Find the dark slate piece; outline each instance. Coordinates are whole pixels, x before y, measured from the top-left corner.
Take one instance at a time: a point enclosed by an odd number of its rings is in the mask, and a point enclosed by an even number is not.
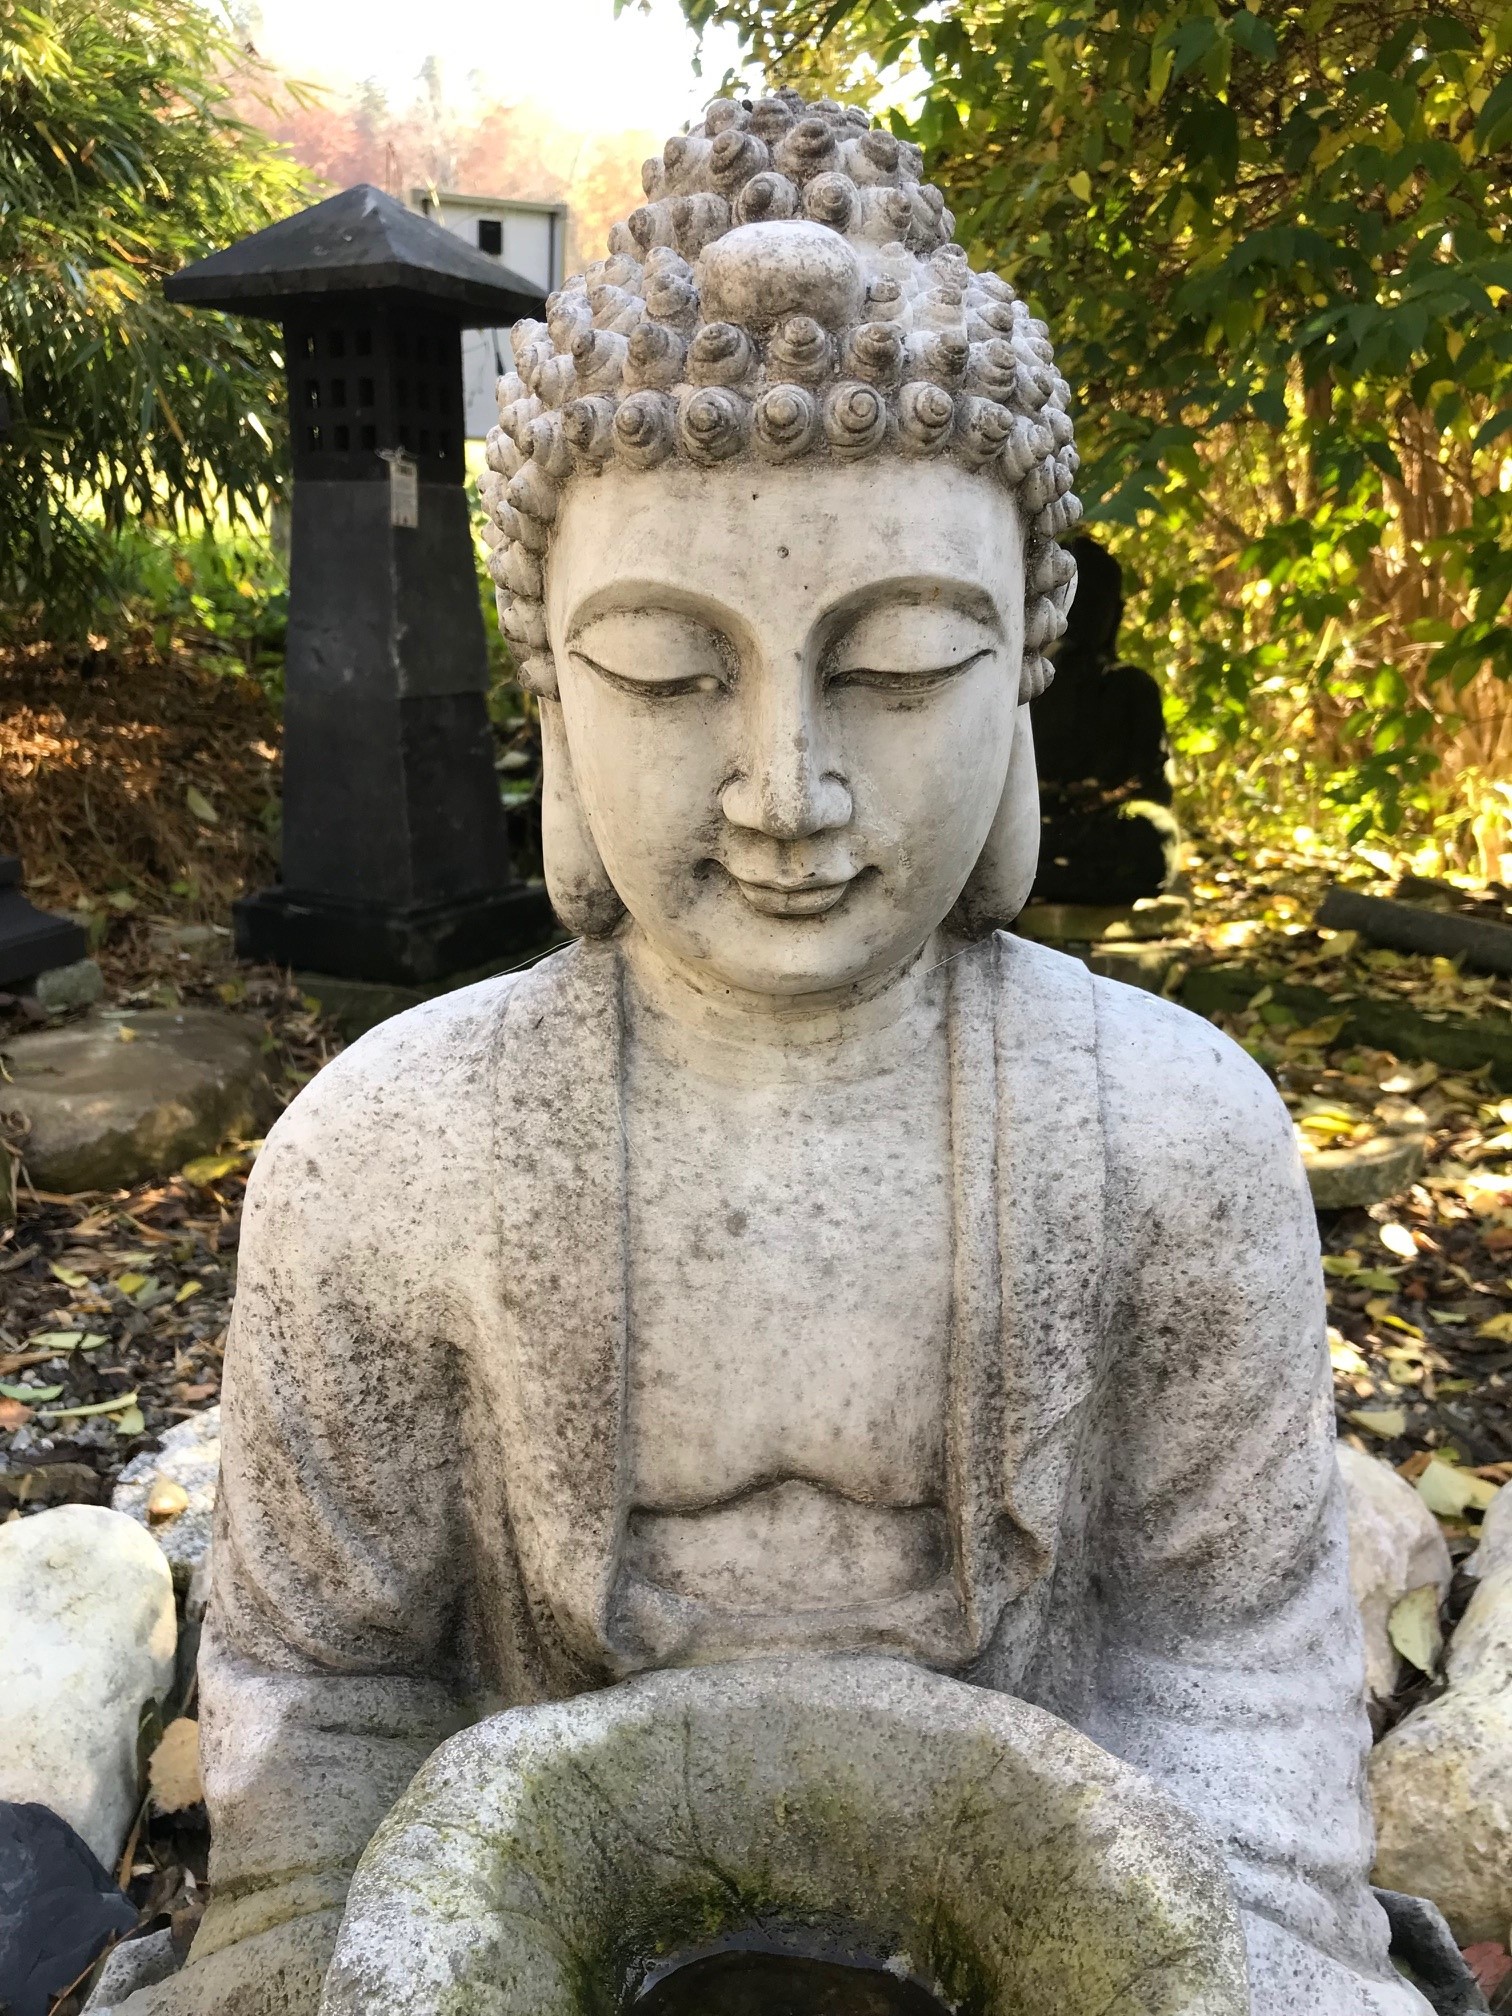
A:
[[[1390,1926],[1390,1950],[1393,1961],[1404,1962],[1437,2016],[1484,2016],[1489,2007],[1440,1910],[1429,1900],[1376,1887],[1374,1894],[1386,1913]]]
[[[372,185],[359,184],[201,260],[167,279],[164,292],[174,302],[283,320],[290,302],[320,295],[389,291],[449,304],[460,326],[500,326],[544,313],[545,295],[537,286],[479,252],[435,222],[416,213]]]
[[[0,1801],[0,2006],[14,2016],[47,2016],[54,1999],[80,1978],[110,1941],[134,1929],[139,1914],[68,1822],[41,1804]]]
[[[0,855],[0,987],[10,988],[60,966],[73,964],[87,955],[86,932],[70,920],[37,909],[24,894],[21,885],[21,865],[19,857]]]

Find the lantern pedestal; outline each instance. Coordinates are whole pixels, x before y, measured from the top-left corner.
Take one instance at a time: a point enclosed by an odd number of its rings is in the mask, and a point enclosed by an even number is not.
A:
[[[502,963],[542,942],[553,924],[544,889],[511,881],[486,698],[487,656],[466,499],[460,483],[419,482],[414,525],[394,524],[389,481],[381,469],[375,480],[297,480],[293,492],[284,723],[282,886],[245,899],[234,909],[238,955],[350,979],[418,985],[489,963]]]
[[[492,964],[545,943],[556,926],[544,885],[516,884],[506,889],[457,903],[416,906],[408,910],[380,907],[339,906],[317,897],[304,898],[278,887],[239,901],[234,907],[236,951],[242,959],[270,962],[334,978],[366,980],[413,987]]]

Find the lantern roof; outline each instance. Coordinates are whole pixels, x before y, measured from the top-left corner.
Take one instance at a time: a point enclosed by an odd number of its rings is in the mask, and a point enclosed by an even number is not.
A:
[[[456,311],[459,326],[499,326],[544,313],[545,292],[431,220],[416,213],[372,185],[359,184],[264,229],[179,271],[165,282],[164,293],[173,302],[282,320],[291,305],[327,295],[395,293]]]

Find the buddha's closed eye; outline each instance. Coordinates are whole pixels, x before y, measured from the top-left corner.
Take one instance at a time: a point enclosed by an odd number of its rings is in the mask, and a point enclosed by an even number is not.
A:
[[[726,691],[735,681],[738,654],[722,631],[680,610],[651,608],[608,612],[575,629],[569,640],[570,653],[612,688],[634,695],[661,698]]]
[[[831,640],[820,660],[826,689],[864,688],[900,696],[922,695],[954,679],[997,652],[1003,640],[997,618],[931,599],[889,601],[860,613]]]
[[[997,619],[932,599],[890,601],[843,620],[818,653],[818,670],[824,690],[865,689],[902,697],[921,697],[997,654],[1004,642]],[[567,644],[571,655],[610,687],[634,696],[662,699],[729,692],[740,680],[742,652],[719,626],[682,610],[651,608],[607,612],[574,629]]]

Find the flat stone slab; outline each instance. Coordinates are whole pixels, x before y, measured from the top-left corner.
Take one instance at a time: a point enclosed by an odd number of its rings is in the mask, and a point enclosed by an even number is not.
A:
[[[172,1170],[233,1135],[254,1132],[266,1095],[260,1034],[245,1018],[204,1008],[101,1013],[67,1027],[16,1037],[4,1050],[10,1084],[0,1084],[0,1105],[31,1123],[22,1153],[33,1186],[56,1193],[114,1189]]]
[[[1132,905],[1080,905],[1061,903],[1030,903],[1020,912],[1013,926],[1018,935],[1059,946],[1067,944],[1140,941],[1180,936],[1188,930],[1191,920],[1191,904],[1184,896],[1171,894],[1139,899]]]
[[[1414,1118],[1406,1117],[1382,1124],[1380,1131],[1367,1141],[1356,1145],[1328,1148],[1303,1145],[1303,1160],[1315,1206],[1319,1209],[1365,1207],[1401,1195],[1421,1174],[1426,1157],[1427,1121],[1420,1112]]]
[[[1289,983],[1254,968],[1226,963],[1192,967],[1178,991],[1181,1004],[1202,1015],[1242,1012],[1260,989],[1270,987],[1270,1000],[1293,1011],[1301,1024],[1312,1024],[1341,1012],[1346,1018],[1338,1040],[1342,1043],[1364,1043],[1401,1057],[1430,1059],[1450,1069],[1474,1071],[1490,1063],[1492,1080],[1504,1091],[1512,1091],[1512,1022],[1504,1015],[1474,1019],[1448,1016],[1436,1021],[1396,997],[1329,993],[1319,988]]]

